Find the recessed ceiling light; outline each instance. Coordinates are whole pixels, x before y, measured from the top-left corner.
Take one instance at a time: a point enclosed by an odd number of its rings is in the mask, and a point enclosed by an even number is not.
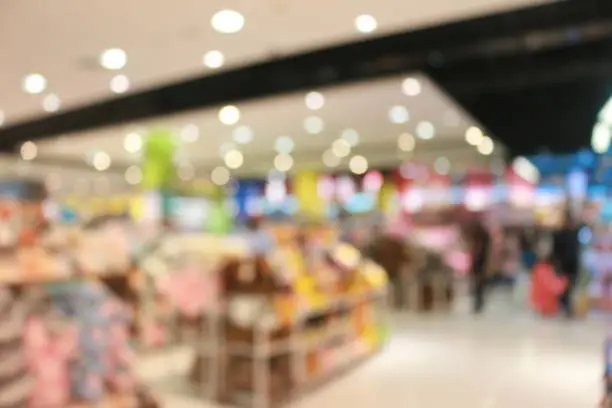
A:
[[[181,180],[186,181],[193,179],[195,176],[195,170],[194,166],[189,163],[184,163],[178,167],[178,175]]]
[[[277,155],[274,159],[274,165],[277,170],[282,172],[286,172],[290,170],[292,167],[294,162],[292,156],[288,154],[282,153]]]
[[[415,78],[410,77],[405,79],[402,83],[402,90],[405,95],[410,96],[416,96],[420,94],[422,89],[421,84],[419,80]]]
[[[233,132],[233,139],[236,143],[243,144],[247,144],[251,142],[253,138],[253,131],[249,126],[243,125],[235,128]]]
[[[414,137],[409,133],[403,133],[399,135],[398,140],[398,148],[402,151],[409,152],[414,150],[416,142],[415,141]]]
[[[331,150],[333,154],[340,158],[341,158],[345,157],[349,155],[351,150],[351,146],[346,140],[342,139],[337,139],[339,140],[334,141],[332,145]]]
[[[306,131],[310,134],[318,134],[322,132],[324,128],[324,123],[322,119],[316,116],[310,116],[305,119],[304,123],[304,127]]]
[[[233,125],[239,122],[240,118],[240,111],[236,106],[232,105],[227,105],[219,110],[218,117],[221,122],[226,125]]]
[[[391,122],[397,124],[401,124],[405,123],[409,121],[409,113],[406,107],[397,105],[390,108],[388,115]]]
[[[224,157],[226,153],[236,148],[235,144],[231,142],[226,142],[222,144],[219,149],[219,153],[221,157]]]
[[[292,152],[295,146],[294,142],[290,137],[286,136],[282,136],[278,138],[277,138],[275,142],[275,151],[278,153],[283,153],[288,154]]]
[[[222,186],[227,184],[230,180],[231,176],[229,170],[224,167],[221,166],[214,168],[211,173],[211,181],[215,184],[219,186]]]
[[[359,32],[364,33],[370,33],[374,32],[377,28],[378,24],[375,18],[370,15],[365,14],[358,16],[355,20],[355,26]]]
[[[438,173],[442,175],[446,175],[449,173],[450,169],[450,161],[445,157],[439,157],[435,160],[434,165],[434,170]]]
[[[127,55],[125,51],[121,49],[117,48],[112,48],[104,51],[100,56],[99,61],[101,66],[106,69],[111,70],[118,70],[122,69],[126,66],[127,62]]]
[[[224,54],[216,50],[212,50],[205,53],[203,57],[203,64],[207,67],[212,69],[216,69],[221,67],[225,64],[225,59]]]
[[[244,161],[244,159],[243,155],[240,151],[236,150],[230,150],[225,154],[224,159],[225,165],[230,169],[237,169],[241,167]]]
[[[111,160],[110,156],[105,152],[103,151],[99,151],[94,154],[92,162],[94,168],[99,171],[103,171],[107,170],[110,166],[112,161]]]
[[[485,135],[477,148],[479,152],[480,153],[484,155],[489,155],[493,153],[494,149],[494,145],[493,140],[486,136]]]
[[[359,143],[359,133],[354,129],[346,129],[341,133],[341,138],[346,141],[353,147],[357,146]]]
[[[24,92],[31,94],[39,94],[45,91],[47,84],[47,80],[43,75],[36,73],[25,76],[22,82],[22,87]]]
[[[143,141],[142,137],[139,133],[135,132],[131,132],[125,136],[123,145],[125,150],[129,153],[134,154],[140,152],[143,146]]]
[[[317,92],[310,92],[306,95],[305,99],[305,103],[308,109],[314,110],[318,110],[322,108],[323,107],[325,103],[325,99],[323,95],[321,93]]]
[[[127,183],[131,185],[138,185],[142,180],[143,176],[142,171],[139,166],[133,165],[135,166],[130,166],[125,172],[124,176]]]
[[[189,124],[184,126],[183,127],[180,133],[182,141],[188,143],[192,143],[198,140],[199,136],[199,129],[197,125],[193,124]]]
[[[49,94],[44,97],[43,102],[43,108],[46,112],[53,113],[51,112],[56,112],[60,109],[61,105],[61,102],[59,98],[56,94]]]
[[[425,121],[418,123],[416,130],[418,137],[424,140],[429,140],[435,137],[435,128],[434,126],[431,122]]]
[[[367,171],[368,167],[368,162],[366,158],[362,156],[358,155],[356,155],[351,158],[349,162],[349,169],[355,174],[363,174]]]
[[[122,94],[128,91],[130,87],[130,83],[129,79],[126,75],[120,74],[113,77],[110,82],[110,87],[111,91],[117,94]]]
[[[31,141],[27,141],[21,146],[20,153],[23,160],[29,161],[33,160],[37,157],[38,151],[37,145],[33,142]]]
[[[322,158],[322,160],[325,166],[333,168],[333,167],[337,167],[340,163],[341,162],[341,158],[336,155],[332,150],[327,150],[323,153]]]
[[[595,125],[592,135],[591,140],[591,144],[594,151],[599,154],[605,153],[609,150],[612,140],[612,136],[610,128],[607,124],[600,122]]]
[[[483,134],[482,130],[477,127],[471,126],[473,127],[468,128],[465,135],[466,141],[471,145],[476,146],[480,144],[483,138]]]
[[[221,33],[226,34],[232,34],[241,31],[244,26],[245,22],[244,16],[240,13],[236,11],[232,10],[221,10],[214,14],[211,20],[211,24],[214,30]]]

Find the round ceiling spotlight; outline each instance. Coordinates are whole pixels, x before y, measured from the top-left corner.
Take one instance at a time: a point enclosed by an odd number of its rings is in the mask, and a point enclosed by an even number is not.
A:
[[[23,91],[29,94],[39,94],[45,91],[47,87],[47,80],[43,75],[36,73],[25,76],[22,82],[22,87]]]
[[[358,31],[362,33],[371,33],[375,31],[378,27],[377,20],[373,16],[366,14],[360,15],[355,19],[355,26]]]
[[[351,150],[351,146],[346,140],[342,139],[337,139],[339,140],[334,141],[331,147],[331,150],[334,155],[340,158],[346,157],[350,154]]]
[[[133,165],[126,169],[124,176],[126,182],[131,185],[137,185],[141,183],[143,178],[142,170],[139,166]]]
[[[104,171],[108,169],[111,165],[112,161],[108,153],[107,153],[103,151],[99,151],[94,154],[92,161],[93,166],[96,170],[100,171]]]
[[[235,128],[233,132],[233,139],[236,143],[241,144],[246,144],[250,143],[253,139],[253,131],[249,126],[243,125]]]
[[[294,161],[291,155],[284,153],[282,153],[277,155],[274,159],[274,166],[278,171],[283,172],[287,172],[293,167]]]
[[[434,125],[430,122],[426,121],[422,121],[424,122],[421,122],[417,125],[416,132],[419,138],[425,140],[429,140],[435,137],[435,129]]]
[[[142,137],[139,133],[135,132],[131,132],[125,136],[123,145],[125,150],[129,153],[135,154],[141,152],[143,145],[143,141]]]
[[[612,139],[612,135],[609,126],[604,123],[599,122],[594,127],[591,139],[591,144],[593,149],[596,153],[601,154],[605,153],[609,150],[611,143]]]
[[[398,147],[401,151],[408,152],[413,151],[415,147],[416,143],[416,142],[413,136],[409,133],[403,133],[399,135],[398,140]]]
[[[435,160],[434,165],[434,169],[438,174],[445,175],[449,174],[451,164],[448,158],[444,157],[439,157]]]
[[[353,147],[357,146],[359,144],[360,136],[359,138],[359,133],[354,129],[345,129],[342,133],[340,138],[346,141]]]
[[[477,148],[479,152],[480,153],[484,155],[489,155],[493,153],[494,149],[494,144],[491,138],[484,136],[481,142],[478,146]]]
[[[322,158],[322,160],[325,166],[332,168],[336,167],[340,164],[341,160],[341,158],[335,154],[332,150],[327,150],[323,153]]]
[[[100,65],[104,68],[108,70],[119,70],[124,68],[127,64],[127,55],[125,51],[118,48],[106,49],[100,56],[99,59]]]
[[[30,141],[26,141],[28,142],[23,143],[20,150],[20,154],[23,160],[28,161],[34,160],[37,156],[38,154],[38,150],[37,146],[34,142]]]
[[[403,124],[409,121],[409,111],[405,106],[397,105],[390,108],[388,115],[390,121],[395,124]]]
[[[240,151],[236,150],[230,150],[225,154],[224,159],[225,165],[230,169],[236,169],[240,168],[243,164],[244,160],[244,156],[243,155]]]
[[[402,83],[402,91],[405,95],[410,96],[416,96],[420,94],[422,90],[421,84],[419,80],[415,78],[410,77],[405,79]]]
[[[199,138],[199,128],[197,125],[193,124],[188,124],[184,126],[183,126],[180,132],[181,139],[183,142],[190,143],[196,142]]]
[[[219,110],[218,117],[221,122],[226,125],[234,125],[239,122],[241,116],[240,111],[236,106],[232,105],[227,105]]]
[[[278,153],[283,154],[290,154],[293,150],[295,145],[293,140],[290,137],[286,136],[282,136],[278,138],[277,138],[275,142],[275,151]]]
[[[129,79],[126,75],[120,74],[113,77],[110,82],[110,88],[113,93],[118,94],[122,94],[128,91],[130,87],[130,83]]]
[[[310,116],[305,119],[304,123],[304,127],[306,131],[310,134],[318,134],[322,132],[324,128],[324,123],[322,119],[316,116]]]
[[[305,103],[308,109],[313,110],[317,110],[321,109],[324,105],[325,103],[325,99],[323,95],[321,93],[312,91],[308,93],[305,98]]]
[[[51,113],[56,112],[60,109],[61,105],[61,102],[59,97],[55,94],[49,94],[44,97],[43,102],[43,109],[47,112]]]
[[[245,24],[245,19],[243,15],[236,11],[227,9],[216,12],[213,16],[211,20],[211,24],[214,30],[220,33],[227,34],[233,34],[238,32],[242,30]]]
[[[231,176],[229,170],[224,167],[220,166],[213,169],[210,176],[213,183],[219,186],[222,186],[227,184],[230,180]]]
[[[360,175],[360,174],[364,174],[368,169],[368,162],[366,158],[362,156],[358,155],[356,155],[351,158],[349,162],[349,168],[352,173]]]
[[[215,50],[212,50],[205,53],[202,59],[203,64],[207,67],[211,69],[217,69],[223,66],[225,62],[225,58],[223,54],[219,51]]]
[[[468,128],[466,132],[465,136],[467,143],[473,146],[478,146],[482,141],[484,136],[482,130],[477,127],[473,126],[469,128]]]

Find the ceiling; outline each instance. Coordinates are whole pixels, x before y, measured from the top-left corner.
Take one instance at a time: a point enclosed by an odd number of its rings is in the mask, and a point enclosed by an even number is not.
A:
[[[77,0],[62,0],[49,2],[34,0],[4,0],[0,17],[0,51],[3,63],[0,72],[0,109],[6,126],[48,114],[43,111],[43,98],[51,92],[58,97],[63,110],[114,97],[109,88],[109,80],[118,73],[102,69],[97,62],[102,50],[118,47],[126,51],[129,63],[119,73],[126,75],[131,83],[129,93],[188,77],[211,73],[202,64],[202,56],[206,51],[219,50],[225,55],[226,64],[222,69],[235,68],[257,62],[282,58],[296,53],[351,41],[381,36],[392,32],[415,29],[440,23],[524,6],[545,3],[545,0],[431,0],[424,2],[397,0],[378,2],[363,0],[312,1],[284,0],[212,0],[208,1],[182,0],[179,5],[166,1],[143,0],[91,2]],[[223,7],[240,11],[246,18],[245,29],[234,35],[219,34],[211,28],[210,18]],[[39,95],[27,95],[21,89],[22,78],[29,73],[41,73],[48,81],[47,91]],[[368,13],[377,19],[378,29],[370,34],[359,33],[355,27],[355,17]]]
[[[167,129],[176,134],[178,166],[191,168],[190,176],[208,176],[214,167],[224,165],[223,153],[235,148],[244,154],[244,164],[232,174],[243,176],[265,176],[274,166],[278,138],[290,137],[294,146],[290,153],[296,162],[293,169],[314,168],[331,171],[345,171],[352,156],[363,155],[371,168],[390,168],[409,158],[434,166],[437,160],[449,161],[451,172],[462,172],[468,169],[491,166],[504,156],[504,147],[497,142],[492,154],[484,155],[466,141],[465,135],[468,128],[482,126],[468,114],[423,74],[415,73],[374,81],[316,89],[324,99],[324,105],[315,111],[307,107],[305,92],[296,92],[282,96],[261,99],[235,104],[241,113],[239,122],[232,125],[223,124],[219,118],[220,106],[169,116],[80,132],[36,142],[37,154],[35,159],[17,166],[6,163],[5,170],[44,179],[48,177],[69,180],[94,171],[93,158],[101,152],[108,154],[112,160],[109,168],[97,173],[99,178],[108,175],[117,183],[123,184],[123,174],[129,167],[140,163],[142,149],[126,148],[126,140],[141,135],[144,140],[149,129]],[[359,135],[358,143],[337,167],[325,167],[322,156],[347,129],[354,129]],[[235,130],[245,125],[252,131],[252,141],[245,143],[235,142]],[[398,145],[399,136],[408,133],[414,136],[415,148],[403,152]],[[392,123],[390,115],[391,110],[400,111],[405,107],[410,117],[403,123]],[[407,78],[421,90],[416,96],[405,95],[403,84]],[[309,133],[306,129],[306,121],[317,121],[313,117],[319,118],[323,125],[321,131]],[[421,138],[423,123],[431,123],[435,131],[435,136],[426,140]]]

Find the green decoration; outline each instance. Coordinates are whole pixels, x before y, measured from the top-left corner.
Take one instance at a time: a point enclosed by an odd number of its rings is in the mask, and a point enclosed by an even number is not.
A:
[[[207,230],[210,232],[221,235],[225,235],[231,232],[233,225],[233,218],[227,206],[223,200],[213,200],[212,202],[207,224]]]
[[[144,153],[142,169],[143,171],[143,180],[142,184],[145,189],[159,190],[172,184],[175,178],[175,166],[173,161],[176,148],[175,139],[171,132],[157,129],[159,130],[152,130],[147,136],[144,148]]]

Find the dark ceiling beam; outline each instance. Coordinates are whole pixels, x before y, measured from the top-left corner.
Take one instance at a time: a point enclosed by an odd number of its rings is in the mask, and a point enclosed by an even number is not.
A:
[[[245,100],[288,92],[397,74],[420,69],[442,79],[444,69],[455,72],[454,81],[460,81],[462,76],[472,73],[456,67],[470,61],[485,65],[497,58],[527,58],[531,55],[567,47],[580,47],[584,42],[599,41],[611,35],[612,1],[600,0],[576,0],[561,2],[418,30],[307,53],[231,71],[193,79],[51,116],[12,126],[0,130],[0,150],[11,150],[26,140],[32,140],[105,126],[113,125],[222,104],[232,101]]]

